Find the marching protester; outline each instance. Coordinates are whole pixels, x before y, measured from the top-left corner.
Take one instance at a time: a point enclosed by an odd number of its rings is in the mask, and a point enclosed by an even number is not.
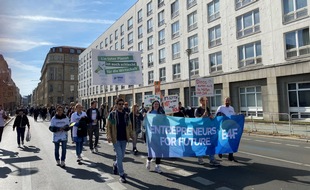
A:
[[[130,112],[130,108],[127,106],[129,106],[127,101],[126,103],[125,101],[124,106],[124,111],[129,114]]]
[[[88,129],[89,143],[90,151],[93,153],[98,152],[99,131],[99,127],[98,122],[101,118],[100,119],[100,114],[98,109],[96,108],[97,106],[97,101],[93,101],[91,102],[91,106],[87,111],[87,116],[90,122],[89,125]],[[93,142],[93,134],[95,137],[95,142]]]
[[[143,120],[143,115],[139,112],[138,108],[138,104],[137,106],[136,104],[132,106],[132,112],[130,113],[130,117],[132,125],[132,137],[133,153],[136,155],[138,153],[137,146],[136,147],[137,143],[138,134],[141,133],[141,124]]]
[[[1,104],[0,107],[0,141],[1,143],[3,131],[5,123],[5,119],[6,120],[10,118],[7,116],[5,111],[3,109]]]
[[[79,164],[83,164],[81,162],[82,159],[81,154],[82,153],[84,140],[87,135],[87,132],[88,118],[85,112],[81,110],[83,109],[82,105],[78,103],[75,107],[75,111],[71,116],[70,122],[75,123],[73,126],[73,137],[74,141],[76,144],[76,150],[77,162],[79,162]]]
[[[106,119],[108,110],[107,103],[103,104],[102,103],[99,110],[100,114],[99,127],[101,131],[105,131]]]
[[[125,112],[123,108],[124,102],[124,100],[120,98],[119,97],[116,101],[117,109],[111,112],[109,115],[107,122],[107,139],[109,143],[112,142],[116,153],[116,160],[113,164],[113,170],[114,174],[120,173],[119,174],[120,178],[120,182],[124,183],[128,182],[127,181],[124,174],[123,163],[123,159],[125,155],[126,145],[129,140],[132,128],[128,113]]]
[[[71,118],[71,116],[75,111],[75,102],[71,102],[70,105],[70,106],[66,114],[70,121]],[[73,145],[74,142],[73,137],[73,133],[72,130],[73,132],[72,128],[73,129],[71,126],[70,130],[70,134],[72,142]]]
[[[18,147],[21,148],[20,144],[24,145],[24,141],[25,135],[26,126],[27,124],[28,128],[29,131],[30,127],[29,121],[26,115],[24,115],[24,112],[21,108],[18,112],[18,114],[15,119],[14,122],[13,127],[13,131],[14,131],[16,127],[17,135],[17,139]]]
[[[235,114],[234,108],[230,105],[231,103],[231,101],[229,97],[226,97],[224,100],[224,105],[219,106],[216,112],[216,116],[228,116],[228,117],[232,115],[236,115]],[[234,158],[233,153],[229,153],[228,160],[230,161],[239,162]],[[219,154],[219,157],[222,158],[222,154]]]
[[[207,106],[208,100],[208,98],[204,97],[200,97],[199,101],[200,101],[201,106],[196,109],[195,112],[195,117],[198,118],[205,118],[210,117],[208,118],[213,119],[213,115],[212,117],[210,110]],[[210,154],[209,156],[210,162],[208,163],[212,166],[218,166],[221,164],[215,160],[214,154]],[[198,157],[198,164],[203,165],[204,163],[203,159],[202,157]]]
[[[150,111],[148,112],[151,114],[165,114],[165,113],[163,109],[162,107],[161,109],[160,102],[157,100],[156,100],[152,103],[152,107]],[[162,173],[161,169],[160,168],[161,158],[157,157],[159,158],[155,158],[155,162],[156,166],[155,167],[155,171],[158,173]],[[150,170],[151,168],[151,163],[152,157],[148,157],[146,162],[146,166],[147,170]]]
[[[67,147],[68,135],[67,131],[71,130],[70,129],[69,124],[69,118],[64,114],[64,110],[62,106],[58,106],[56,109],[56,114],[51,120],[50,126],[49,129],[52,133],[53,131],[53,142],[55,146],[55,149],[54,154],[57,165],[57,166],[61,166],[63,168],[65,167],[66,151]],[[59,159],[59,151],[60,145],[61,143],[62,150],[61,159]]]
[[[186,108],[182,107],[182,103],[180,101],[178,104],[179,111],[174,113],[173,112],[173,116],[180,117],[185,117],[185,109]]]

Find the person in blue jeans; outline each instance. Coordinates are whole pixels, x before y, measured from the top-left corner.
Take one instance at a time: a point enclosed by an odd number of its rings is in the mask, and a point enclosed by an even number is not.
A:
[[[49,129],[52,133],[53,131],[53,142],[55,146],[54,156],[57,163],[58,164],[55,165],[60,166],[63,168],[65,167],[66,151],[67,147],[68,135],[67,131],[71,130],[70,129],[69,124],[69,118],[64,114],[64,110],[62,106],[58,106],[56,109],[56,114],[51,120],[50,126]],[[61,161],[59,158],[59,153],[60,143],[62,148]]]
[[[17,139],[18,147],[21,148],[20,144],[24,145],[24,139],[25,135],[26,125],[28,126],[28,131],[30,128],[30,126],[29,121],[27,117],[22,109],[21,108],[18,112],[18,114],[14,121],[13,127],[13,131],[14,131],[16,127],[17,135]]]
[[[84,139],[86,138],[87,134],[87,121],[88,119],[86,113],[83,111],[82,110],[83,108],[81,104],[76,104],[75,109],[75,111],[71,116],[70,122],[75,123],[73,126],[72,133],[73,139],[76,144],[76,149],[77,163],[78,161],[80,165],[81,164],[82,158],[81,154],[82,154]]]
[[[116,101],[117,108],[109,114],[108,120],[107,123],[107,139],[109,143],[112,142],[116,153],[116,160],[113,164],[113,171],[116,175],[118,171],[120,177],[119,181],[123,183],[127,182],[124,171],[123,166],[123,159],[125,154],[126,146],[126,145],[130,138],[130,135],[132,131],[132,126],[129,118],[129,114],[123,110],[124,100],[120,98],[119,97]]]

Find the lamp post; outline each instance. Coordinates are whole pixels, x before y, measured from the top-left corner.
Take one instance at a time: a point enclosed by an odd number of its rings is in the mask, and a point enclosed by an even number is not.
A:
[[[188,73],[189,77],[188,80],[189,92],[188,97],[189,103],[188,101],[188,106],[191,107],[191,77],[190,62],[190,55],[192,54],[192,50],[190,49],[186,49],[186,51],[188,59]]]

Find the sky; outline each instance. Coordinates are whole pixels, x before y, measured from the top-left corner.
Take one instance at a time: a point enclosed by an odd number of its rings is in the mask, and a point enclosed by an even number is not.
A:
[[[0,52],[4,57],[12,71],[12,78],[19,89],[22,96],[29,95],[37,87],[41,74],[41,70],[46,56],[51,47],[62,46],[67,46],[82,47],[86,48],[93,42],[109,27],[129,9],[138,0],[47,0],[0,0]]]

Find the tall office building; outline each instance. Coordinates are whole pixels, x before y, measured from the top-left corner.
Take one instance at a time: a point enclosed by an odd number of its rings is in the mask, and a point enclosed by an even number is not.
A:
[[[290,115],[294,117],[309,117],[310,109],[310,78],[310,39],[309,31],[310,19],[309,14],[310,0],[282,0],[276,1],[254,0],[139,0],[87,48],[79,57],[79,97],[85,106],[89,105],[90,100],[95,99],[101,102],[107,101],[111,107],[116,94],[116,87],[119,94],[123,94],[132,105],[133,97],[140,106],[145,94],[154,94],[154,81],[161,81],[161,91],[163,95],[179,95],[181,101],[185,105],[198,106],[198,99],[195,95],[195,78],[214,78],[214,96],[209,98],[210,106],[213,112],[222,104],[225,97],[230,96],[234,107],[237,113],[242,113],[255,118],[265,118],[272,113],[277,113],[275,117]],[[143,64],[143,85],[135,85],[133,94],[131,87],[123,85],[115,86],[93,86],[91,79],[91,48],[109,50],[141,51]],[[191,93],[189,97],[189,86],[191,87]],[[189,85],[189,76],[191,80]]]

